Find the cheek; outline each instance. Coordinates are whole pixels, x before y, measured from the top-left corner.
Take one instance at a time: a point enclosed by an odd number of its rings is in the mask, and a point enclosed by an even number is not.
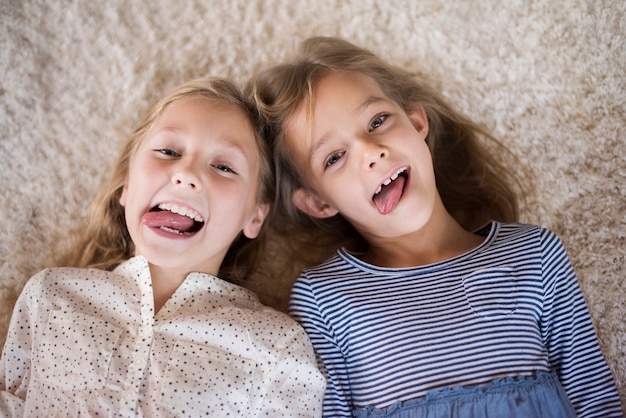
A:
[[[135,167],[128,173],[127,178],[123,186],[119,201],[122,206],[124,207],[126,212],[131,211],[143,210],[143,205],[148,203],[144,201],[153,189],[150,185],[158,179],[158,173],[147,171],[145,166]]]

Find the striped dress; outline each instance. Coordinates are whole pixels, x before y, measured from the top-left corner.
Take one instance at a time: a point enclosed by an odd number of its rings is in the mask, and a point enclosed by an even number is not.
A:
[[[468,253],[439,263],[411,268],[381,268],[365,263],[342,249],[323,264],[303,271],[292,289],[290,312],[304,327],[313,343],[328,381],[324,409],[326,417],[366,416],[365,411],[377,416],[414,416],[383,414],[405,404],[426,399],[430,396],[466,388],[485,390],[494,382],[516,382],[535,378],[540,375],[555,376],[556,385],[579,416],[622,416],[620,402],[611,373],[601,353],[589,314],[570,261],[559,238],[551,231],[532,225],[491,223],[475,233],[486,237],[481,245]],[[477,402],[489,402],[474,396]]]

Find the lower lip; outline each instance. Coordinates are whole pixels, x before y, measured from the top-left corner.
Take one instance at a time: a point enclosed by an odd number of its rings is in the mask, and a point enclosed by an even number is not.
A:
[[[180,234],[167,231],[160,228],[151,227],[147,227],[156,234],[162,237],[169,239],[177,240],[181,240],[193,238],[196,234],[197,233],[189,234]]]

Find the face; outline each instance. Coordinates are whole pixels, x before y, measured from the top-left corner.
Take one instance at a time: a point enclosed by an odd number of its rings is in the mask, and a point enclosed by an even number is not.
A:
[[[430,152],[425,141],[428,130],[427,116],[421,108],[408,113],[383,93],[379,85],[371,78],[362,74],[338,72],[327,75],[317,86],[312,101],[303,102],[288,122],[285,131],[287,149],[292,153],[309,187],[295,192],[292,200],[301,209],[314,217],[325,217],[340,213],[369,241],[377,237],[384,238],[394,237],[419,230],[431,219],[438,197]]]
[[[252,128],[246,116],[236,107],[218,103],[202,98],[184,98],[169,105],[146,134],[130,163],[129,173],[120,201],[125,208],[127,226],[136,248],[136,253],[144,256],[151,265],[187,273],[193,271],[216,274],[231,243],[242,231],[250,239],[258,235],[269,206],[257,202],[259,184],[260,158]]]

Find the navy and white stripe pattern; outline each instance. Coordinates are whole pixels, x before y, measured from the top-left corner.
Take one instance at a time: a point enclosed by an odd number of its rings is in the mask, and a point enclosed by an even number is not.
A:
[[[609,416],[611,410],[621,417],[620,403],[610,371],[599,349],[595,332],[572,266],[559,238],[550,231],[536,226],[493,222],[478,232],[487,237],[482,245],[466,254],[440,263],[412,268],[389,269],[372,266],[342,250],[324,264],[304,271],[294,285],[290,309],[292,315],[304,326],[314,345],[328,379],[324,416],[351,416],[351,410],[368,406],[383,408],[402,401],[423,397],[428,391],[457,386],[480,385],[501,378],[533,375],[538,372],[555,370],[578,414],[591,416],[601,410],[601,416]]]

